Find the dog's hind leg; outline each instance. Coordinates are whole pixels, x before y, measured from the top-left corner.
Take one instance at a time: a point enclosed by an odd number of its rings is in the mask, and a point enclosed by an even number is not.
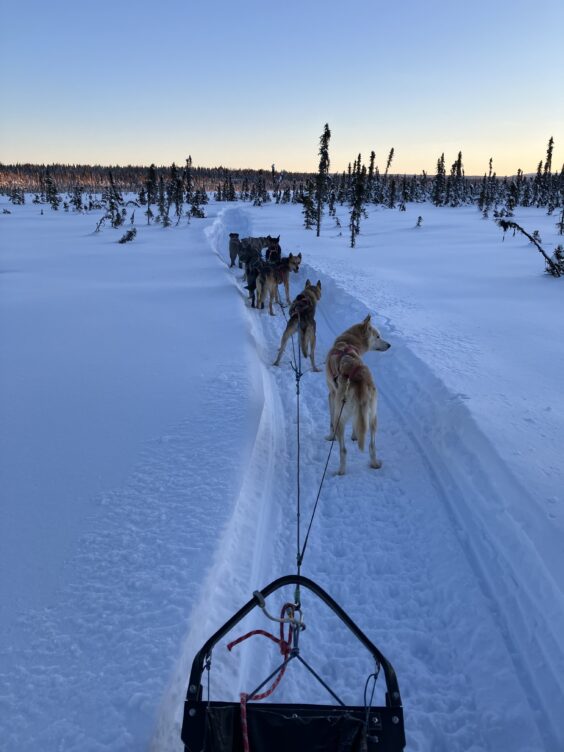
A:
[[[326,440],[333,441],[335,437],[334,431],[333,420],[333,406],[334,404],[333,393],[331,389],[328,394],[328,402],[330,422],[329,433],[325,436]]]
[[[298,326],[297,319],[298,318],[292,317],[289,321],[283,334],[278,354],[273,364],[274,366],[278,366],[281,358],[285,350],[287,343],[288,339],[294,334]]]
[[[307,357],[307,353],[305,350],[309,348],[309,355],[313,371],[318,373],[321,369],[316,366],[315,361],[316,332],[316,323],[314,319],[313,321],[308,327],[303,338],[306,339],[304,352],[304,356]]]
[[[346,472],[346,467],[347,451],[345,443],[345,431],[346,417],[345,413],[346,407],[344,407],[343,410],[339,409],[339,415],[333,415],[333,422],[336,423],[335,430],[335,436],[339,443],[340,461],[338,475],[344,475]]]
[[[276,295],[275,291],[273,295],[273,292],[272,285],[269,285],[268,291],[269,293],[269,313],[271,316],[275,316],[275,314],[273,310],[273,299],[275,303],[276,301]]]
[[[364,403],[358,403],[356,407],[353,423],[353,430],[360,450],[364,452],[365,439],[368,426],[367,413],[368,409],[368,405]]]
[[[375,436],[377,427],[376,404],[376,400],[374,399],[370,406],[369,421],[370,440],[369,443],[370,463],[370,467],[377,469],[381,468],[382,462],[376,458]]]
[[[261,310],[264,306],[264,302],[263,300],[264,294],[264,282],[259,274],[256,281],[256,307]]]

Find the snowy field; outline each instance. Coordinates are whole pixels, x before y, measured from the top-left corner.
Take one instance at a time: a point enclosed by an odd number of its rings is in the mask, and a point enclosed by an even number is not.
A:
[[[348,475],[337,478],[338,452],[333,453],[303,568],[347,610],[396,668],[402,693],[409,750],[420,752],[562,752],[564,748],[564,389],[564,281],[544,275],[542,258],[523,237],[506,236],[474,208],[408,207],[408,212],[372,209],[353,250],[330,218],[325,221],[321,239],[303,229],[298,206],[209,204],[206,218],[167,229],[140,224],[133,243],[117,245],[123,230],[93,232],[98,217],[9,204],[0,198],[0,244],[0,748],[8,752],[181,750],[179,731],[190,663],[203,641],[260,586],[295,569],[295,384],[288,347],[280,368],[271,367],[285,322],[279,308],[274,316],[248,308],[239,269],[227,269],[228,233],[281,235],[282,252],[303,252],[303,269],[291,279],[293,297],[309,278],[323,283],[318,312],[317,364],[321,364],[336,335],[370,313],[392,349],[365,356],[379,389],[378,472],[348,439]],[[360,704],[370,662],[322,608],[304,596],[303,654],[348,702]],[[303,520],[308,521],[328,451],[325,375],[307,370],[302,381],[301,414]],[[257,685],[279,658],[259,640],[214,655],[213,688],[229,700]],[[289,670],[273,700],[326,702],[326,695],[297,669]],[[547,250],[559,242],[554,222],[542,209],[522,209],[514,218],[530,231],[538,229]],[[249,623],[271,629],[258,615]]]

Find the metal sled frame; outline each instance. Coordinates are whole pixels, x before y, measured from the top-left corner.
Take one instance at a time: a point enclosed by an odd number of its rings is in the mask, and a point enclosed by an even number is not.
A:
[[[401,752],[405,746],[402,703],[397,678],[392,665],[343,610],[323,589],[310,579],[296,574],[278,578],[256,594],[265,598],[286,585],[297,585],[311,591],[331,609],[371,654],[375,662],[383,671],[386,684],[386,706],[367,708],[363,706],[248,703],[248,726],[251,737],[250,752],[287,752],[289,742],[295,751],[320,752],[325,749],[340,752],[356,752],[362,749],[368,752]],[[243,752],[243,746],[239,703],[203,700],[202,675],[215,645],[255,608],[260,606],[259,597],[254,596],[206,642],[193,659],[185,705],[181,737],[187,752]],[[321,679],[305,664],[321,683],[333,694]]]

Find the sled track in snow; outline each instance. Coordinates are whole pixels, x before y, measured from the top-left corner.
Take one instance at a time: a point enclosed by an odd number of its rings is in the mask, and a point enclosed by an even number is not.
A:
[[[562,729],[558,728],[564,669],[558,634],[564,633],[563,613],[558,593],[535,557],[525,534],[511,520],[503,495],[524,494],[461,403],[402,342],[389,321],[384,335],[393,343],[390,354],[367,354],[366,361],[375,372],[380,393],[377,450],[385,463],[381,472],[368,469],[368,459],[349,442],[348,474],[343,478],[327,477],[303,570],[318,581],[345,607],[396,666],[404,699],[409,749],[452,752],[511,749],[515,752],[563,749]],[[211,570],[205,590],[225,602],[226,616],[269,580],[295,568],[295,380],[289,366],[290,344],[279,370],[271,367],[284,326],[283,316],[249,309],[249,329],[260,359],[263,409],[250,463],[219,556]],[[302,524],[305,529],[329,446],[322,438],[327,429],[325,376],[308,372],[305,360],[302,387]],[[320,366],[336,334],[365,316],[367,307],[338,287],[334,280],[305,265],[298,275],[292,275],[292,297],[303,287],[306,277],[323,282],[323,296],[318,308],[317,362]],[[246,213],[239,209],[225,209],[208,231],[211,248],[225,261],[229,231],[252,235]],[[206,619],[193,622],[171,701],[180,710],[192,654],[212,630]],[[233,693],[249,684],[245,679],[258,660],[232,656],[219,667]],[[349,660],[336,658],[338,668],[328,678],[346,698],[354,681]],[[535,587],[553,588],[554,613],[544,615],[537,604]],[[280,689],[279,699],[301,700],[301,686],[289,675]],[[319,665],[330,671],[325,645],[315,644],[314,653]],[[239,269],[232,269],[232,278],[244,298]],[[317,620],[328,627],[327,616],[313,609]],[[329,472],[336,471],[338,450],[332,456]],[[501,487],[492,487],[493,476],[504,479]],[[252,551],[240,544],[254,540]]]

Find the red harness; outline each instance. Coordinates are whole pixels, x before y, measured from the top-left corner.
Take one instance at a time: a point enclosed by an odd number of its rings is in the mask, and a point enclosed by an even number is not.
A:
[[[337,382],[339,374],[339,365],[343,356],[348,355],[360,358],[360,354],[356,348],[350,345],[344,345],[344,347],[335,347],[330,350],[328,354],[328,361],[330,370],[334,381]],[[351,381],[354,374],[364,366],[360,363],[355,365],[346,377]]]

